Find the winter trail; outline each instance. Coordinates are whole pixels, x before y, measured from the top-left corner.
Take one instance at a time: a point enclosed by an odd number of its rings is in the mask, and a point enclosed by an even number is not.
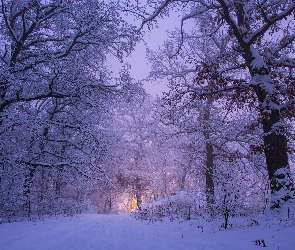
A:
[[[127,249],[150,250],[183,250],[187,249],[210,250],[244,250],[259,249],[263,246],[256,246],[253,240],[260,239],[264,239],[268,250],[270,249],[291,250],[295,245],[295,227],[289,227],[273,226],[269,228],[259,226],[253,227],[236,228],[225,231],[218,231],[214,232],[210,229],[202,231],[198,226],[200,222],[195,220],[180,223],[176,222],[171,223],[167,221],[151,223],[136,220],[127,214],[125,215],[81,215],[68,218],[47,218],[43,221],[16,222],[7,224],[0,224],[0,250],[82,250],[86,249],[91,250],[123,250]]]

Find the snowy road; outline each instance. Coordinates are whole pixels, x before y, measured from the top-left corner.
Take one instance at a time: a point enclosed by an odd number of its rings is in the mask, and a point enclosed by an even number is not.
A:
[[[274,227],[270,228],[254,227],[238,228],[225,231],[212,232],[212,230],[201,232],[197,221],[190,221],[183,223],[158,222],[149,224],[145,221],[143,222],[135,220],[128,215],[82,215],[71,218],[50,218],[43,221],[29,222],[20,222],[0,225],[0,250],[65,250],[69,249],[74,250],[123,250],[128,249],[145,250],[180,250],[185,249],[208,250],[244,250],[259,249],[263,246],[256,246],[252,241],[258,239],[264,239],[268,248],[261,248],[263,249],[288,250],[295,249],[295,228]]]

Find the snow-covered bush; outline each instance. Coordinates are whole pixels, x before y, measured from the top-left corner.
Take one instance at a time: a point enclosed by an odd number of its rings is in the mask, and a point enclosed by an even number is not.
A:
[[[144,206],[140,206],[138,209],[133,212],[135,218],[145,220],[154,221],[161,220],[164,218],[168,218],[172,221],[177,220],[181,221],[188,220],[199,217],[202,213],[205,202],[204,194],[197,192],[189,192],[179,191],[181,192],[174,193],[169,197],[149,204]]]
[[[174,193],[167,198],[141,206],[133,212],[134,218],[142,220],[155,221],[167,219],[171,221],[177,220],[179,222],[193,219],[209,221],[215,221],[216,227],[226,229],[232,226],[231,221],[235,218],[241,217],[254,216],[262,212],[261,208],[257,203],[257,206],[251,203],[247,204],[244,199],[239,199],[237,195],[230,193],[224,194],[224,196],[216,197],[215,203],[210,205],[206,204],[206,197],[204,193],[196,192],[189,192],[179,191],[181,192]]]

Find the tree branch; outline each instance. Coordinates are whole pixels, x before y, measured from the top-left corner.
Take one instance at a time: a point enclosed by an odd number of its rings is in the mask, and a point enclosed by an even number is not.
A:
[[[290,6],[275,18],[273,20],[269,20],[266,24],[256,31],[248,41],[247,43],[250,45],[254,43],[257,39],[258,38],[262,36],[267,32],[270,27],[279,21],[291,14],[295,9],[295,2],[293,2],[293,3],[289,5]]]
[[[220,13],[224,18],[228,24],[229,24],[233,31],[237,39],[241,46],[246,47],[247,44],[246,43],[239,31],[239,30],[234,20],[231,18],[228,7],[224,0],[217,0],[220,4],[222,8],[223,12],[223,14],[220,10]]]
[[[142,29],[145,24],[151,21],[157,17],[161,12],[162,10],[168,6],[171,1],[172,0],[166,0],[164,1],[163,1],[159,7],[155,10],[153,14],[152,14],[148,17],[143,20],[141,25],[139,29],[137,30],[138,32]]]

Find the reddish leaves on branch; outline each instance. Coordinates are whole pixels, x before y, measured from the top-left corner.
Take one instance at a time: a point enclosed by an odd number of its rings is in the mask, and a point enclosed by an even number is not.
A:
[[[262,154],[264,151],[264,146],[263,144],[257,145],[252,145],[254,144],[250,145],[250,149],[255,155],[258,154]]]

